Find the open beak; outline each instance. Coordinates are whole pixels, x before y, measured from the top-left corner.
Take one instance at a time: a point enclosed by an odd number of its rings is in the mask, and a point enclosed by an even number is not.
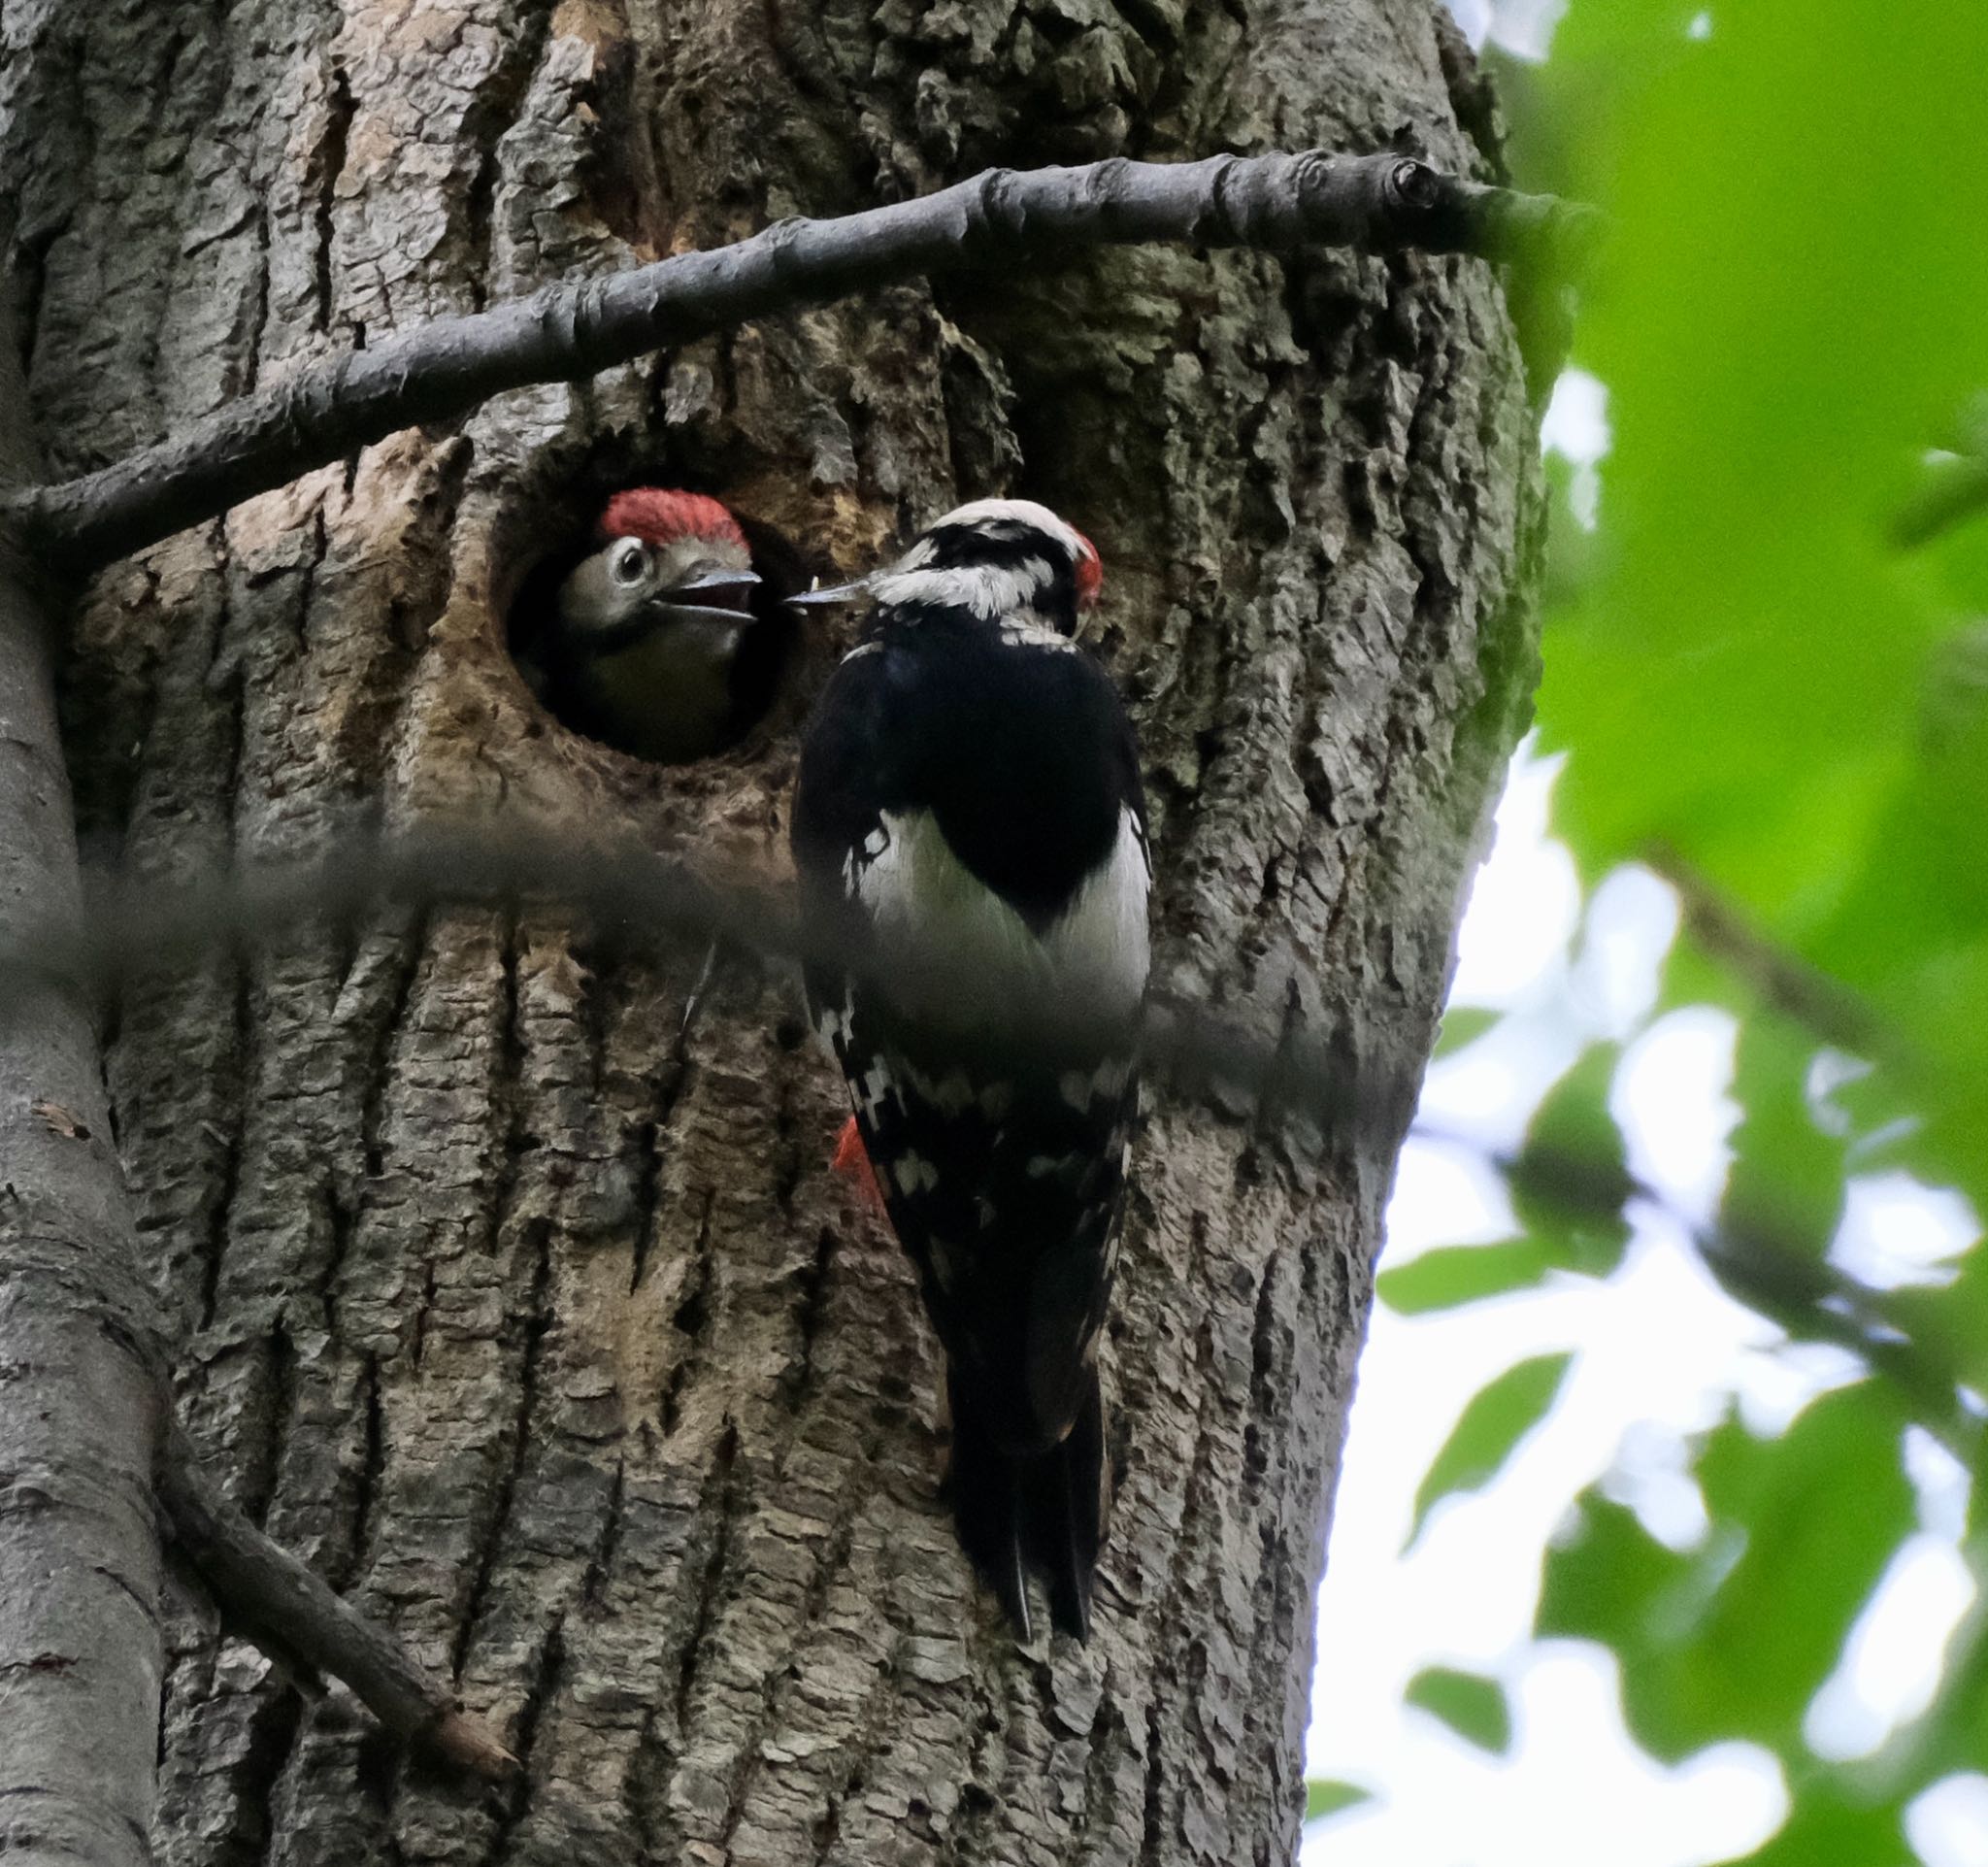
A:
[[[677,616],[737,623],[754,620],[749,599],[762,580],[750,570],[712,568],[659,592],[655,600]]]

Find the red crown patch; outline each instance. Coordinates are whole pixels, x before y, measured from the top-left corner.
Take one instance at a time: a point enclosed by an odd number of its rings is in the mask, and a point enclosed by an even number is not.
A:
[[[706,495],[664,488],[641,487],[619,492],[609,501],[598,527],[603,538],[635,537],[652,545],[666,546],[687,536],[747,548],[746,539],[735,518],[719,501]]]

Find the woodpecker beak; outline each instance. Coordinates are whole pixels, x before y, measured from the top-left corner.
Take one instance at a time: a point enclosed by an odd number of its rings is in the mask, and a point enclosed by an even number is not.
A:
[[[783,598],[785,608],[799,610],[833,607],[858,600],[868,593],[871,580],[867,578],[838,585],[815,588]]]
[[[677,616],[736,623],[752,621],[749,597],[762,581],[754,572],[718,567],[711,569],[660,592],[654,600]]]

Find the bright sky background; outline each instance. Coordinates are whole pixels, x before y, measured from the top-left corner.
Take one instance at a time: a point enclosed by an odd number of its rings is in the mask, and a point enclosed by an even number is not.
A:
[[[1852,1372],[1840,1350],[1787,1345],[1774,1327],[1726,1297],[1702,1268],[1673,1214],[1642,1212],[1622,1269],[1603,1284],[1560,1276],[1538,1291],[1411,1319],[1376,1308],[1363,1360],[1319,1613],[1309,1773],[1370,1788],[1375,1799],[1309,1829],[1301,1859],[1309,1867],[1685,1867],[1744,1856],[1775,1831],[1788,1807],[1775,1759],[1750,1745],[1720,1745],[1670,1770],[1643,1754],[1625,1732],[1612,1656],[1589,1644],[1529,1640],[1544,1550],[1578,1491],[1601,1479],[1664,1540],[1685,1546],[1704,1528],[1704,1509],[1684,1457],[1684,1436],[1712,1425],[1734,1399],[1754,1431],[1777,1432],[1807,1400]],[[1492,1241],[1517,1232],[1504,1190],[1478,1150],[1515,1144],[1544,1090],[1595,1037],[1632,1038],[1612,1097],[1638,1173],[1688,1217],[1709,1212],[1726,1169],[1734,1026],[1724,1012],[1696,1007],[1647,1021],[1677,917],[1670,890],[1646,872],[1619,871],[1583,910],[1570,855],[1547,835],[1549,797],[1561,765],[1523,750],[1513,767],[1493,854],[1479,875],[1462,934],[1454,1000],[1508,1013],[1489,1034],[1431,1068],[1419,1118],[1452,1143],[1409,1142],[1390,1210],[1384,1264],[1399,1265],[1434,1245]],[[1974,1592],[1957,1553],[1967,1477],[1929,1441],[1909,1449],[1922,1529],[1900,1552],[1808,1717],[1808,1741],[1832,1758],[1864,1755],[1928,1702],[1943,1642]],[[1471,1395],[1518,1358],[1567,1349],[1576,1355],[1562,1398],[1489,1489],[1441,1504],[1413,1552],[1402,1553],[1420,1479]],[[1857,1182],[1835,1257],[1846,1270],[1887,1284],[1928,1276],[1979,1233],[1966,1202],[1894,1175]],[[1502,1680],[1515,1714],[1511,1755],[1491,1757],[1401,1699],[1408,1679],[1429,1665],[1453,1665]],[[1914,1804],[1911,1836],[1927,1867],[1988,1867],[1988,1777],[1951,1779]],[[1571,372],[1548,414],[1545,441],[1582,467],[1575,499],[1592,524],[1607,435],[1603,385]]]

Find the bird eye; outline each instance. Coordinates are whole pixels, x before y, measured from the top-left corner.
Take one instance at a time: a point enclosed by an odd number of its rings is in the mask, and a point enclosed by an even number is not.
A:
[[[616,546],[610,560],[610,572],[615,583],[624,585],[632,585],[643,582],[649,568],[649,554],[647,550],[639,540],[625,539]]]

